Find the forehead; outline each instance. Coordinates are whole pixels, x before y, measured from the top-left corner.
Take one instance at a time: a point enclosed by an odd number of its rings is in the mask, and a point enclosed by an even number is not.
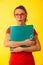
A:
[[[24,13],[26,12],[22,9],[17,9],[16,8],[15,13]]]

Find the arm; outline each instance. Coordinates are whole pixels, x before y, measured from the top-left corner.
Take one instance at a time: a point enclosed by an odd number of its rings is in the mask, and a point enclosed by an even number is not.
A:
[[[40,51],[41,49],[40,43],[37,35],[35,35],[35,45],[32,46],[27,48],[23,48],[23,51],[26,52],[31,52],[36,51]]]
[[[35,35],[35,43],[37,43],[31,46],[26,48],[18,47],[14,49],[14,52],[23,52],[21,51],[28,52],[39,51],[41,50],[40,42],[39,41],[37,35]]]
[[[17,47],[23,45],[23,42],[20,42],[10,41],[10,34],[6,34],[6,36],[4,42],[4,46],[7,47]]]
[[[23,41],[18,42],[12,41],[10,41],[10,34],[7,33],[4,41],[4,46],[7,47],[18,47],[22,45],[25,45],[30,46],[34,45],[34,41],[32,45],[32,39],[28,39]]]

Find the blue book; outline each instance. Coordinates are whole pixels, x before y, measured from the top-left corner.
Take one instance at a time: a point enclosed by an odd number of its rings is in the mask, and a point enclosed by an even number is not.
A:
[[[31,38],[32,38],[33,41],[34,39],[34,29],[33,25],[23,25],[19,26],[10,26],[10,40],[13,41],[18,41],[16,42],[21,41]],[[29,47],[24,45],[22,45],[24,46],[20,46],[24,48]]]

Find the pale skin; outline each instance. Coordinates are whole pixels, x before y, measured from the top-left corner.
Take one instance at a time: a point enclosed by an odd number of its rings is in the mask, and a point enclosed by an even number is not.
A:
[[[27,39],[23,41],[18,42],[14,41],[10,41],[10,34],[7,33],[5,38],[4,45],[6,47],[17,47],[15,48],[14,48],[14,52],[23,52],[21,51],[27,52],[40,51],[41,49],[40,43],[38,37],[38,35],[36,35],[34,36],[35,40],[33,42],[32,39]],[[27,16],[27,15],[23,9],[16,9],[14,15],[15,13],[15,18],[17,22],[17,25],[25,25],[25,21],[24,21]],[[26,48],[24,48],[19,46],[24,45],[30,46]],[[25,15],[21,15],[21,13],[23,14]],[[18,16],[16,15],[19,14]]]

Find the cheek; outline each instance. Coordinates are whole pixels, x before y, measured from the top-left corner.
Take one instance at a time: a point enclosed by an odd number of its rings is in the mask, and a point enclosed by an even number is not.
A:
[[[21,18],[23,19],[27,18],[25,17],[25,16]]]
[[[28,16],[24,15],[20,17],[22,18],[23,19],[24,19]]]
[[[17,20],[18,20],[18,18],[14,18]]]
[[[14,16],[16,20],[17,18],[18,20],[18,17]]]

